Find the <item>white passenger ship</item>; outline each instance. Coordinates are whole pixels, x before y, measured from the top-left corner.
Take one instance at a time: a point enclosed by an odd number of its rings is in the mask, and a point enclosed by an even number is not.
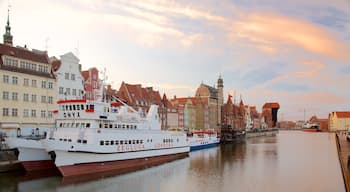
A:
[[[44,147],[53,159],[55,164],[63,176],[73,176],[106,172],[111,171],[120,173],[145,167],[145,166],[154,165],[188,156],[189,148],[189,144],[185,133],[177,132],[161,131],[160,121],[157,110],[158,106],[152,105],[149,110],[148,114],[144,117],[138,112],[120,101],[113,103],[108,103],[97,101],[84,100],[63,100],[58,102],[59,108],[57,114],[56,125],[56,129],[51,131],[46,139],[42,141]]]

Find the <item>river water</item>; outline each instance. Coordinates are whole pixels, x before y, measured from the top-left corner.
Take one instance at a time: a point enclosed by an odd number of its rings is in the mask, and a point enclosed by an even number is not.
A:
[[[269,192],[289,191],[294,192],[340,192],[345,191],[343,180],[337,153],[334,135],[327,133],[306,133],[299,131],[281,131],[277,136],[269,137],[253,138],[240,143],[224,145],[214,148],[191,152],[190,157],[127,174],[94,178],[76,178],[77,182],[70,179],[64,179],[54,174],[39,178],[35,175],[24,175],[20,173],[0,174],[0,191],[58,191],[67,192],[72,191],[76,192],[83,191],[128,191],[133,192],[140,191],[155,192],[160,191],[173,192],[194,191],[208,192],[225,191],[254,192],[258,191]]]

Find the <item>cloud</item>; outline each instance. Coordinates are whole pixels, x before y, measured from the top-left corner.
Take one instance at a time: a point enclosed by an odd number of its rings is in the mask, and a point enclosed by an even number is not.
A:
[[[233,23],[231,35],[244,41],[247,41],[258,49],[272,53],[276,53],[276,50],[287,50],[293,48],[302,48],[306,51],[317,54],[339,59],[347,59],[350,57],[347,51],[350,47],[349,43],[344,43],[336,38],[329,32],[326,29],[303,20],[271,13],[264,12],[266,13],[248,13],[237,22]]]

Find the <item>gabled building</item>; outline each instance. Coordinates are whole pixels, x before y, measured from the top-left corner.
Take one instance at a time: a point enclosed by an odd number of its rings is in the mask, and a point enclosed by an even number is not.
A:
[[[81,73],[84,79],[84,84],[85,98],[89,100],[96,100],[100,97],[102,97],[101,93],[100,92],[100,88],[101,84],[99,78],[99,72],[97,68],[93,67],[85,71],[81,71],[83,72]]]
[[[60,60],[55,58],[51,59],[52,68],[57,82],[57,86],[56,88],[57,92],[58,100],[71,99],[80,99],[84,97],[84,79],[81,74],[81,66],[79,63],[79,59],[72,53],[70,52],[60,56]]]
[[[220,75],[220,77],[217,81],[217,86],[216,88],[202,83],[196,91],[195,97],[200,99],[204,104],[208,106],[209,113],[209,127],[210,129],[214,129],[217,131],[220,129],[221,125],[221,108],[223,104],[223,80]]]
[[[159,106],[158,111],[159,116],[162,121],[161,124],[161,128],[164,129],[166,128],[166,111],[167,111],[158,91],[154,91],[152,87],[147,87],[145,88],[140,85],[142,84],[128,84],[124,82],[122,82],[117,94],[118,98],[124,101],[125,102],[130,106],[144,115],[147,114],[147,113],[149,109],[152,104],[155,104]]]
[[[329,131],[345,131],[350,130],[350,111],[335,111],[337,112],[333,112],[329,113],[329,118],[328,116],[329,124]]]
[[[12,37],[10,29],[9,17],[8,19],[6,29],[4,36],[4,43],[0,45],[0,129],[9,136],[33,134],[41,134],[54,125],[53,112],[55,110],[56,92],[56,85],[55,78],[51,71],[51,67],[48,56],[46,51],[30,50],[25,47],[12,47]]]
[[[230,94],[227,101],[222,107],[222,116],[221,116],[223,124],[221,125],[226,128],[230,128],[236,130],[244,130],[246,127],[246,121],[247,123],[246,114],[247,116],[244,104],[242,98],[238,106],[232,102],[232,97]]]

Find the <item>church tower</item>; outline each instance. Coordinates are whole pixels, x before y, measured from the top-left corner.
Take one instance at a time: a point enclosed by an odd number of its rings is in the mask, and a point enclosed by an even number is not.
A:
[[[217,119],[217,123],[220,129],[221,123],[221,109],[223,105],[223,80],[221,76],[222,75],[220,75],[217,81],[217,112],[218,116]]]
[[[11,34],[11,29],[9,19],[9,9],[8,11],[8,15],[7,24],[5,28],[5,34],[3,36],[3,43],[6,45],[12,46],[13,44],[13,36]]]

